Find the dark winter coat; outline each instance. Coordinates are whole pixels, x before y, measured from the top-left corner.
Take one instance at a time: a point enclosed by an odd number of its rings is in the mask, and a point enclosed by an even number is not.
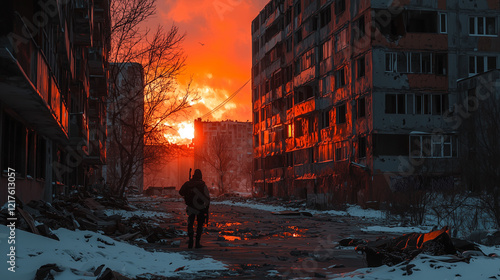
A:
[[[187,211],[191,214],[196,214],[205,212],[208,212],[210,202],[210,198],[208,189],[204,181],[194,175],[193,178],[185,183],[184,183],[179,192],[180,195],[184,197],[185,202],[187,206]]]

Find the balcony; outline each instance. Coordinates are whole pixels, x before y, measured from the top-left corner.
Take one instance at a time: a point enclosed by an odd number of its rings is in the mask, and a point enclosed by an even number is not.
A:
[[[92,46],[93,15],[93,0],[74,0],[73,21],[73,44],[80,46]]]
[[[81,148],[85,155],[88,155],[89,143],[89,129],[86,116],[82,113],[70,113],[70,145],[78,148],[79,149]]]
[[[66,143],[68,139],[68,113],[65,101],[61,97],[61,93],[44,55],[36,46],[32,40],[27,40],[25,43],[17,45],[18,49],[14,52],[15,46],[11,45],[8,40],[2,40],[3,44],[0,44],[0,89],[0,101],[19,114],[27,122],[41,133],[59,141]]]
[[[91,77],[92,76],[104,76],[105,72],[105,62],[104,58],[102,54],[102,49],[96,48],[89,48],[88,60],[88,64]]]
[[[84,159],[87,164],[94,165],[102,165],[106,164],[106,147],[105,142],[99,139],[100,140],[91,140],[89,144],[90,144],[89,149],[89,154],[85,156],[84,155]]]

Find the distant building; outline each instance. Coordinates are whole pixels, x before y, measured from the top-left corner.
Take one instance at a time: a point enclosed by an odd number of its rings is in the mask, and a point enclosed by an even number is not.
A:
[[[106,138],[105,115],[105,104],[108,93],[107,80],[107,54],[110,48],[110,2],[106,0],[93,1],[65,1],[61,2],[33,1],[3,1],[0,13],[0,169],[0,185],[7,186],[7,172],[9,168],[16,169],[16,196],[25,202],[41,199],[51,201],[52,197],[68,191],[72,187],[97,184],[102,176],[101,167],[106,162],[105,145]],[[6,186],[5,193],[0,196],[0,205],[7,200]]]
[[[362,204],[369,201],[385,201],[391,191],[420,177],[452,187],[458,175],[458,135],[446,117],[458,101],[457,80],[498,67],[499,25],[500,6],[498,1],[415,1],[271,0],[252,22],[252,83],[254,166],[254,186],[263,193],[270,196],[307,198],[309,204],[324,207],[346,202]]]
[[[203,178],[212,193],[221,194],[220,188],[223,187],[223,192],[251,192],[252,188],[251,181],[252,147],[252,124],[249,122],[227,121],[210,122],[198,119],[194,121],[195,135],[193,140],[194,144],[194,153],[195,157],[194,164],[195,169],[202,169]]]
[[[160,161],[160,163],[155,163],[145,164],[144,169],[144,184],[145,190],[151,187],[174,187],[179,190],[183,183],[188,180],[189,174],[189,169],[194,167],[194,150],[192,146],[186,145],[179,145],[181,146],[173,145],[176,147],[149,147],[147,146],[144,148],[148,149],[152,148],[156,150],[161,149],[175,149],[175,154],[167,153],[167,158]]]
[[[128,63],[112,63],[110,69],[110,97],[108,102],[107,127],[108,131],[107,152],[107,163],[105,167],[105,181],[112,187],[125,176],[130,176],[129,185],[124,187],[133,187],[138,188],[141,192],[144,188],[144,109],[144,74],[142,66],[138,63]]]

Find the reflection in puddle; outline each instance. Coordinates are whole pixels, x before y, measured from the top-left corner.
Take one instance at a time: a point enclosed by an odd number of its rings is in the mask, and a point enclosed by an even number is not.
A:
[[[228,235],[221,235],[219,236],[223,238],[227,241],[230,241],[241,240],[241,237]]]

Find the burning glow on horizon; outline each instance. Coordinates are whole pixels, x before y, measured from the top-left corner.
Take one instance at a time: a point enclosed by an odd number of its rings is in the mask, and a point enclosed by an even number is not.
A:
[[[194,127],[193,123],[183,122],[178,124],[178,130],[177,130],[179,134],[182,139],[193,139],[194,137]]]
[[[192,140],[194,137],[194,126],[193,122],[186,121],[171,124],[167,122],[163,125],[170,127],[171,133],[165,133],[164,136],[169,142],[181,145],[191,144]]]

